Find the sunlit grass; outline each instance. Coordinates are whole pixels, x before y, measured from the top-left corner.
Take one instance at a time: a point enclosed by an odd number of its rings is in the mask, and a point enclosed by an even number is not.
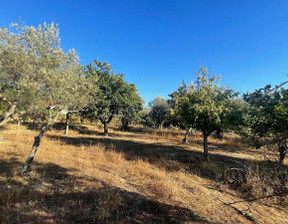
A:
[[[55,130],[49,131],[40,146],[33,165],[33,171],[27,176],[21,178],[18,174],[33,142],[33,137],[38,131],[27,130],[23,125],[19,131],[16,126],[12,125],[0,132],[1,139],[0,146],[0,219],[1,223],[204,223],[249,223],[249,220],[218,200],[214,196],[218,197],[227,202],[241,200],[243,195],[237,191],[231,190],[225,185],[220,182],[220,177],[226,166],[234,166],[239,163],[262,160],[262,156],[252,149],[245,148],[239,141],[237,136],[229,136],[222,141],[210,138],[211,160],[208,164],[202,161],[202,154],[201,135],[197,133],[191,138],[190,145],[185,146],[180,143],[184,132],[165,130],[142,129],[131,133],[114,130],[110,130],[110,136],[103,136],[99,134],[80,134],[76,131],[71,131],[69,136],[65,136],[62,130]],[[259,223],[286,223],[287,209],[274,203],[272,208],[261,203],[255,202],[250,206],[249,215]],[[247,205],[241,203],[235,206],[241,210]],[[90,126],[86,126],[92,131],[102,131]]]

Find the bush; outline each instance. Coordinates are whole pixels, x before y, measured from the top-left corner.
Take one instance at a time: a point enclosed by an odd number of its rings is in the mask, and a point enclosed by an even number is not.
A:
[[[252,166],[242,168],[232,168],[226,169],[223,175],[223,179],[224,183],[228,185],[230,189],[238,190],[243,194],[246,199],[262,198],[263,197],[272,198],[278,202],[284,202],[286,197],[288,193],[288,189],[287,185],[288,181],[288,175],[286,171],[279,172],[279,169],[270,170],[270,172],[260,172],[258,166],[254,167]]]

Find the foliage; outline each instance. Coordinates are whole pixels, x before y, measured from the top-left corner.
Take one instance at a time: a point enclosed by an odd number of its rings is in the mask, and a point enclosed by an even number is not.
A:
[[[179,86],[177,90],[170,94],[169,93],[170,100],[169,98],[168,102],[171,108],[171,118],[173,123],[176,124],[182,128],[187,129],[191,128],[189,127],[194,127],[196,118],[196,112],[193,107],[194,103],[196,103],[194,95],[190,93],[192,92],[195,86],[191,85],[187,86],[185,82],[183,80],[182,86]]]
[[[99,119],[103,123],[104,127],[104,133],[107,134],[108,132],[107,124],[110,123],[114,116],[121,113],[123,119],[126,126],[132,121],[135,115],[140,108],[141,110],[142,101],[141,97],[138,95],[136,87],[134,84],[129,84],[124,81],[124,74],[114,74],[111,67],[108,63],[103,63],[99,61],[95,60],[94,63],[90,63],[90,65],[86,67],[85,71],[87,79],[90,79],[93,87],[90,93],[91,99],[82,114],[87,117],[91,119]]]
[[[70,50],[67,54],[61,49],[60,44],[59,30],[57,25],[45,23],[37,27],[14,24],[7,28],[0,28],[0,100],[9,105],[6,111],[1,115],[0,124],[6,122],[14,113],[16,109],[21,110],[28,114],[40,115],[46,120],[46,124],[42,127],[40,133],[36,136],[30,153],[22,169],[21,174],[25,173],[29,170],[42,138],[45,133],[56,121],[60,113],[67,113],[70,107],[81,108],[85,102],[88,85],[85,78],[82,74],[82,68],[79,64],[79,60],[75,50]]]
[[[139,119],[140,121],[138,122],[144,126],[148,127],[152,127],[153,126],[153,122],[150,116],[150,113],[151,109],[147,107],[145,107],[140,111],[139,112]]]
[[[49,24],[44,24],[37,27],[22,25],[14,24],[7,28],[0,28],[0,92],[2,101],[17,105],[18,110],[28,112],[37,111],[40,113],[53,106],[54,109],[58,108],[62,110],[70,105],[76,105],[84,99],[83,88],[81,93],[78,91],[82,88],[83,80],[81,76],[81,68],[78,62],[78,58],[75,51],[71,49],[68,53],[64,53],[60,46],[59,27],[53,23]]]
[[[138,93],[137,90],[136,86],[133,84],[124,83],[125,87],[126,87],[126,91],[123,91],[123,98],[124,100],[123,105],[120,111],[121,117],[121,125],[122,123],[121,129],[125,131],[129,131],[129,125],[134,121],[139,120],[139,113],[143,108],[144,101]]]
[[[272,150],[279,150],[279,163],[281,164],[285,157],[287,151],[288,125],[288,90],[283,88],[272,88],[271,85],[268,85],[263,88],[257,90],[252,93],[244,95],[244,100],[250,104],[249,112],[246,120],[248,128],[246,133],[244,133],[244,137],[251,143],[258,148],[262,146],[266,146]]]
[[[149,114],[156,128],[162,128],[164,122],[168,119],[170,110],[170,108],[165,98],[160,98],[162,97],[157,96],[153,101],[149,102],[149,106],[151,109]]]
[[[201,68],[197,74],[197,79],[195,83],[192,82],[188,87],[183,81],[183,85],[178,88],[178,90],[169,95],[171,98],[170,103],[173,109],[173,113],[181,126],[189,130],[191,128],[195,128],[199,130],[203,133],[204,143],[204,158],[208,161],[208,148],[207,137],[213,132],[217,130],[223,130],[232,125],[229,119],[239,115],[236,107],[237,101],[232,101],[232,100],[236,94],[232,89],[228,89],[224,87],[219,87],[218,84],[219,76],[214,75],[210,78],[207,77],[207,68]]]

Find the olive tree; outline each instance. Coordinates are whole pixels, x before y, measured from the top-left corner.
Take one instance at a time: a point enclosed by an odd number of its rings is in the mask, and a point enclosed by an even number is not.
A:
[[[85,101],[86,97],[85,96],[87,89],[88,83],[81,72],[82,71],[77,54],[73,49],[66,53],[62,50],[60,46],[59,28],[53,24],[48,25],[44,23],[44,26],[32,27],[25,26],[23,29],[29,36],[27,45],[32,46],[32,49],[28,52],[35,61],[35,65],[37,69],[33,70],[32,79],[28,76],[29,80],[33,80],[32,87],[30,84],[30,89],[31,99],[35,98],[34,104],[38,102],[33,109],[45,114],[46,121],[39,133],[35,138],[30,152],[22,168],[21,175],[29,171],[40,143],[43,136],[57,120],[58,116],[62,113],[66,114],[71,106],[80,108]],[[16,89],[14,94],[18,94],[17,89]],[[26,45],[26,41],[24,37],[24,42]],[[30,63],[30,60],[25,63]],[[24,76],[23,79],[27,81]]]
[[[150,112],[149,114],[153,122],[155,127],[161,129],[163,126],[164,122],[168,119],[170,111],[170,108],[168,104],[166,99],[158,96],[155,99],[150,102],[149,101]]]
[[[39,78],[38,74],[43,72],[40,67],[49,56],[47,51],[44,51],[44,39],[50,35],[54,25],[49,26],[45,24],[37,28],[25,26],[18,26],[18,24],[13,24],[6,28],[0,28],[0,101],[6,106],[0,117],[0,126],[2,126],[8,122],[16,111],[26,110],[38,100],[40,96],[36,97],[39,90],[39,86],[37,82]],[[41,32],[42,38],[37,39]],[[54,42],[56,40],[50,40]]]

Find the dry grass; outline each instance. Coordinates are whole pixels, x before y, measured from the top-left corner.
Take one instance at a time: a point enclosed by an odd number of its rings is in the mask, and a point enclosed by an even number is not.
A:
[[[146,223],[253,223],[252,220],[257,223],[287,223],[288,212],[285,203],[280,204],[273,201],[257,201],[249,205],[248,217],[238,213],[247,208],[247,203],[240,203],[235,205],[236,210],[223,204],[220,200],[227,202],[242,200],[245,195],[238,191],[232,190],[219,182],[222,174],[227,167],[240,167],[244,164],[256,163],[260,168],[267,165],[257,151],[245,147],[240,144],[236,136],[230,136],[222,141],[210,139],[211,154],[210,163],[202,162],[201,135],[196,135],[188,146],[181,146],[182,132],[166,130],[162,131],[150,129],[139,129],[134,128],[132,132],[127,133],[111,130],[110,136],[101,136],[101,131],[92,127],[78,128],[70,132],[70,136],[65,136],[62,130],[54,130],[47,133],[40,146],[30,175],[23,177],[17,175],[29,151],[33,141],[33,137],[38,131],[29,130],[22,126],[21,130],[17,130],[16,126],[11,125],[6,129],[0,131],[0,223],[7,223]]]

